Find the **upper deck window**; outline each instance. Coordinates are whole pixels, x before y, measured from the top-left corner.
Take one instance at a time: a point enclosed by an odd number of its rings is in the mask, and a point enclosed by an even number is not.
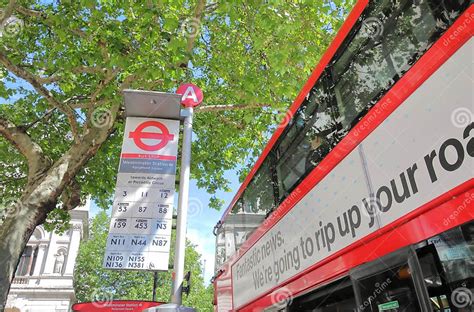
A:
[[[294,119],[288,130],[292,135],[283,134],[283,138],[278,148],[278,160],[276,168],[278,178],[279,194],[280,200],[284,199],[310,170],[315,167],[332,148],[336,144],[333,136],[337,130],[337,126],[333,108],[327,89],[325,79],[320,79],[310,92],[307,97],[304,103],[298,111]]]
[[[469,1],[399,0],[372,1],[360,19],[314,86],[277,143],[277,172],[280,203],[294,189],[368,111],[412,66],[455,20],[467,5]]]
[[[241,240],[231,246],[236,249],[260,224],[268,214],[292,192],[297,186],[323,159],[350,130],[368,111],[412,66],[421,57],[468,6],[470,1],[464,0],[372,0],[369,4],[328,65],[313,86],[250,183],[228,217],[238,220]]]
[[[428,49],[439,37],[442,32],[458,17],[462,7],[469,1],[399,0],[386,0],[384,1],[372,1],[369,8],[365,14],[365,20],[357,25],[352,34],[352,38],[335,57],[330,68],[333,84],[333,89],[339,113],[339,120],[347,132],[364,114],[367,110],[377,102]]]
[[[275,204],[274,192],[272,175],[270,165],[270,158],[267,158],[262,164],[258,171],[250,183],[244,193],[243,199],[244,209],[245,213],[263,214],[265,215],[274,208]]]

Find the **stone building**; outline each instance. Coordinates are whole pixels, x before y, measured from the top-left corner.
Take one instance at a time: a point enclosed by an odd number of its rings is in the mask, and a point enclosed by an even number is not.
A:
[[[85,206],[77,208],[71,211],[71,229],[62,235],[45,231],[43,226],[38,226],[31,237],[20,260],[15,277],[12,284],[5,311],[38,312],[69,312],[75,300],[73,285],[73,274],[76,258],[81,240],[88,237],[88,222],[90,202],[88,201]]]

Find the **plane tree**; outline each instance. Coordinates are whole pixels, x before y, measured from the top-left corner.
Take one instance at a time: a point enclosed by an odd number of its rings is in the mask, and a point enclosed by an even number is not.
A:
[[[281,114],[290,104],[329,42],[351,4],[351,0],[265,3],[251,2],[208,2],[204,0],[116,1],[76,0],[1,0],[0,31],[0,181],[1,202],[0,207],[0,307],[4,305],[21,253],[35,227],[46,222],[47,226],[61,230],[67,225],[68,212],[89,197],[104,209],[110,205],[115,179],[124,120],[122,91],[127,88],[174,92],[181,82],[193,82],[203,89],[206,99],[196,111],[192,174],[198,185],[213,195],[218,189],[229,191],[224,172],[235,169],[243,175],[260,151],[269,134],[281,118]],[[211,207],[219,208],[220,199],[212,198]]]

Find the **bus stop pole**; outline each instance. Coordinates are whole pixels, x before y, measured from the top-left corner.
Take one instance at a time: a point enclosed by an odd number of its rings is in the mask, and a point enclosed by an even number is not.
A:
[[[191,107],[185,107],[182,111],[185,118],[184,123],[182,149],[180,173],[177,219],[176,235],[173,284],[172,293],[172,303],[179,305],[182,305],[182,290],[184,274],[185,249],[186,243],[186,233],[188,208],[189,188],[190,173],[191,153],[192,136],[193,108]]]

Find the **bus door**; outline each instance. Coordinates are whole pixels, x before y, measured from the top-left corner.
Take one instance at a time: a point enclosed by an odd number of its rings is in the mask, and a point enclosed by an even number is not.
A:
[[[429,302],[434,312],[474,312],[473,296],[474,292],[474,223],[472,221],[451,229],[419,243],[415,246],[422,273],[423,281],[429,295]]]
[[[352,270],[350,274],[353,283],[358,310],[362,312],[407,312],[432,311],[429,305],[428,293],[423,284],[422,276],[420,267],[415,250],[410,246],[397,251],[368,263],[362,265]]]
[[[441,261],[434,245],[431,244],[417,249],[416,251],[422,272],[423,276],[423,280],[427,289],[430,300],[430,303],[434,312],[447,312],[456,311],[456,307],[452,305],[451,298],[452,291],[447,282]]]

